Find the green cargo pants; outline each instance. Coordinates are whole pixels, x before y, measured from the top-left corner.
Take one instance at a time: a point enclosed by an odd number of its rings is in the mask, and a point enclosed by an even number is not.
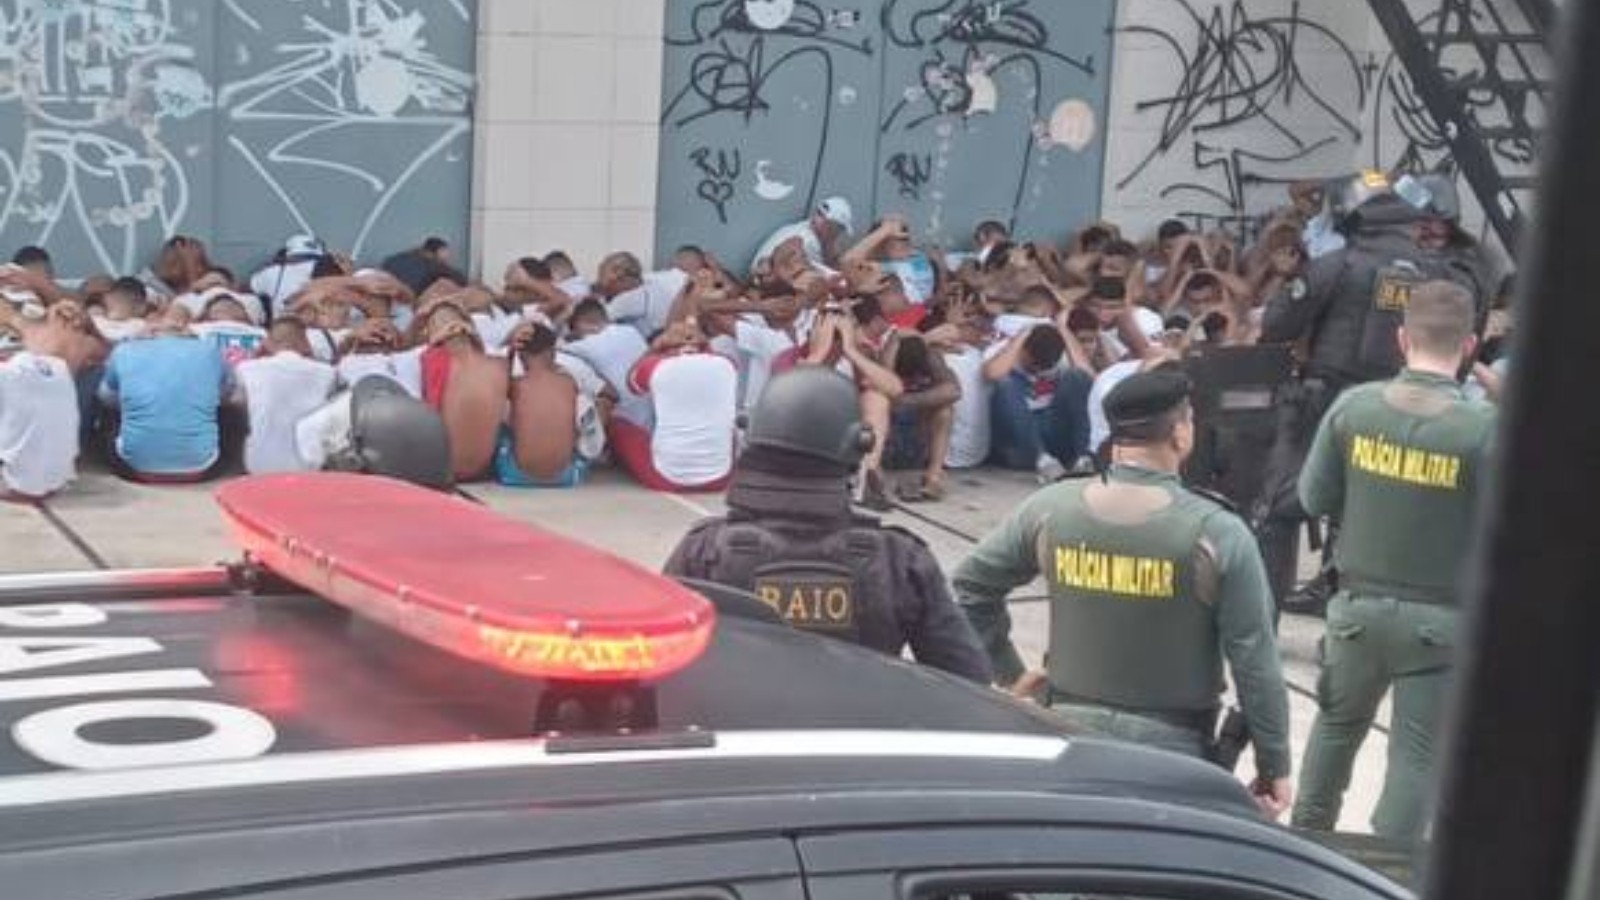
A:
[[[1357,753],[1368,732],[1385,693],[1393,687],[1392,714],[1385,781],[1371,823],[1377,836],[1402,840],[1420,839],[1428,821],[1429,799],[1435,787],[1435,742],[1451,671],[1457,612],[1448,607],[1340,592],[1328,605],[1322,669],[1318,684],[1319,711],[1304,758],[1292,822],[1296,827],[1334,831]]]

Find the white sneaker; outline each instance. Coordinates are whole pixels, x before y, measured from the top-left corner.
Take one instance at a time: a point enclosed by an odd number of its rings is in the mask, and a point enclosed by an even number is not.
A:
[[[1053,484],[1065,477],[1068,472],[1067,468],[1055,457],[1047,453],[1041,453],[1036,464],[1036,474],[1040,484],[1045,485]]]

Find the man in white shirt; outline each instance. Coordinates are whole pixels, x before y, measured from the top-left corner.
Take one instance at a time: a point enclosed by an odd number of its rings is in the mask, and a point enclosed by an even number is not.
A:
[[[991,451],[992,429],[991,402],[993,387],[983,376],[984,350],[970,344],[962,344],[944,351],[944,359],[947,367],[955,377],[962,396],[955,405],[946,463],[949,469],[970,469],[983,465]]]
[[[267,335],[265,330],[251,323],[247,307],[240,297],[224,290],[209,296],[198,317],[200,321],[190,326],[191,331],[216,347],[230,368],[236,368],[242,361],[256,357],[266,342]]]
[[[673,309],[689,286],[689,275],[675,268],[660,272],[644,273],[640,261],[631,253],[612,253],[601,264],[594,287],[606,301],[611,322],[635,327],[648,341],[668,325]]]
[[[285,313],[287,302],[312,280],[317,261],[326,255],[326,248],[316,238],[306,235],[296,235],[290,238],[273,262],[261,270],[250,280],[251,293],[268,298],[274,318]]]
[[[629,376],[630,388],[652,401],[654,424],[649,430],[622,419],[614,420],[610,441],[617,459],[645,488],[676,493],[720,491],[725,487],[733,465],[738,373],[734,363],[723,355],[707,352],[705,336],[691,320],[671,326],[658,342],[658,349],[640,361]]]
[[[651,405],[648,399],[631,389],[628,377],[633,368],[649,351],[649,346],[634,327],[609,323],[604,305],[594,300],[586,300],[575,306],[569,322],[568,342],[561,348],[564,352],[585,362],[604,379],[617,395],[616,416],[648,428],[651,420]]]
[[[1042,483],[1048,484],[1063,476],[1088,449],[1087,395],[1092,385],[1092,375],[1075,365],[1062,330],[1052,324],[1036,326],[992,347],[986,354],[983,375],[992,386],[991,413],[991,462],[1003,468],[1018,471],[1034,470]]]
[[[412,397],[421,399],[423,395],[422,357],[426,345],[400,350],[401,338],[391,323],[379,321],[370,321],[350,331],[343,341],[342,352],[336,366],[341,386],[352,387],[367,376],[380,375],[400,384]]]
[[[733,334],[740,359],[743,364],[744,383],[740,397],[740,410],[752,408],[759,399],[772,375],[772,366],[777,359],[806,345],[815,316],[815,310],[804,310],[793,316],[784,316],[748,314],[740,316],[734,321]]]
[[[38,501],[64,488],[75,476],[75,463],[78,452],[80,414],[74,379],[66,363],[58,358],[21,351],[0,362],[0,500]]]
[[[837,244],[840,238],[853,233],[853,211],[849,201],[842,197],[830,197],[820,203],[808,219],[785,226],[774,232],[757,251],[751,265],[752,271],[760,267],[784,242],[796,237],[801,238],[807,259],[815,266],[832,266],[838,255]]]
[[[244,449],[245,469],[252,474],[313,470],[313,465],[300,457],[296,447],[296,427],[301,420],[322,407],[337,385],[337,373],[331,365],[311,359],[311,350],[304,325],[291,316],[277,321],[270,332],[266,346],[267,356],[242,362],[237,366],[235,378],[238,397],[247,407],[250,426]]]
[[[1145,367],[1146,360],[1136,357],[1130,357],[1119,361],[1099,372],[1096,376],[1088,397],[1088,411],[1090,427],[1089,451],[1090,455],[1098,455],[1110,437],[1109,425],[1104,406],[1105,397],[1119,384]],[[1165,328],[1158,315],[1152,320],[1142,314],[1139,318],[1139,324],[1153,350],[1152,355],[1168,359],[1168,354],[1162,351]]]
[[[149,311],[148,290],[142,282],[134,278],[118,278],[102,296],[98,307],[92,310],[92,316],[96,329],[108,342],[115,343],[144,335],[146,326],[145,319]]]
[[[573,261],[567,253],[557,250],[549,253],[543,261],[557,287],[576,301],[589,297],[594,287],[588,279],[579,274]]]

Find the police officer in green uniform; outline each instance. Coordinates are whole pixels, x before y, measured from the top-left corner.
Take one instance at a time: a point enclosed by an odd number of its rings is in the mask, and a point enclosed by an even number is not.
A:
[[[955,592],[991,655],[1002,684],[1014,685],[1025,672],[1011,640],[1006,598],[1013,589],[1043,574],[1051,597],[1051,625],[1045,672],[1028,675],[1026,680],[1047,679],[1046,700],[1062,717],[1091,731],[1196,756],[1208,755],[1224,686],[1224,658],[1230,666],[1256,750],[1257,796],[1264,810],[1275,817],[1287,810],[1291,795],[1288,703],[1272,621],[1272,603],[1259,551],[1247,524],[1221,502],[1185,489],[1177,475],[1195,440],[1188,377],[1174,366],[1165,366],[1129,377],[1106,397],[1105,408],[1112,431],[1113,465],[1104,478],[1060,482],[1030,497],[958,567],[953,578]]]
[[[1307,343],[1308,356],[1299,382],[1285,387],[1275,404],[1280,416],[1279,433],[1263,474],[1264,486],[1253,514],[1276,598],[1289,609],[1313,611],[1326,601],[1326,573],[1301,596],[1293,591],[1298,565],[1299,527],[1306,517],[1296,498],[1296,480],[1318,422],[1341,392],[1354,385],[1393,378],[1404,364],[1394,340],[1409,294],[1416,285],[1433,280],[1453,281],[1468,289],[1477,301],[1479,314],[1485,317],[1495,281],[1487,252],[1459,227],[1460,203],[1452,183],[1439,175],[1405,176],[1392,189],[1384,175],[1370,172],[1352,183],[1344,201],[1347,247],[1316,260],[1263,308],[1261,344]]]
[[[1299,801],[1292,816],[1295,826],[1327,830],[1335,828],[1354,760],[1386,692],[1393,688],[1393,716],[1385,784],[1371,823],[1379,836],[1414,840],[1427,823],[1426,799],[1433,782],[1434,738],[1451,668],[1461,568],[1465,559],[1495,425],[1494,407],[1465,397],[1458,375],[1476,351],[1474,297],[1461,286],[1440,280],[1413,289],[1399,339],[1407,366],[1396,379],[1355,387],[1335,402],[1318,430],[1298,485],[1300,499],[1310,514],[1339,516],[1344,523],[1335,558],[1342,590],[1329,605],[1318,696],[1320,709],[1303,762]]]

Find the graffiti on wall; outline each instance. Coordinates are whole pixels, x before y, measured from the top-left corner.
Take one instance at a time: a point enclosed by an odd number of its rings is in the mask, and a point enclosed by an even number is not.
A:
[[[1367,107],[1373,65],[1330,28],[1308,17],[1300,2],[1289,3],[1283,15],[1258,15],[1261,6],[1240,1],[1198,5],[1190,0],[1167,0],[1178,12],[1179,30],[1135,23],[1119,28],[1120,33],[1150,38],[1170,56],[1172,80],[1159,84],[1159,92],[1139,98],[1132,106],[1136,117],[1151,117],[1159,122],[1147,149],[1115,174],[1115,190],[1122,191],[1161,172],[1154,196],[1171,204],[1173,213],[1203,226],[1242,226],[1251,220],[1253,191],[1303,178],[1327,159],[1353,160],[1362,142],[1361,111]],[[1319,60],[1316,78],[1307,77],[1305,59]]]
[[[1105,100],[1112,1],[988,0],[668,0],[658,234],[663,254],[680,243],[706,244],[729,259],[743,259],[774,227],[803,217],[823,196],[843,195],[854,204],[858,224],[891,212],[907,215],[918,229],[954,246],[978,218],[998,218],[1031,233],[1061,233],[1098,207],[1102,149],[1094,139]]]
[[[463,0],[442,3],[392,0],[0,0],[0,109],[8,114],[0,128],[0,239],[8,249],[24,243],[47,243],[69,273],[138,271],[166,236],[192,233],[223,247],[268,249],[292,231],[310,232],[358,253],[409,240],[423,211],[442,232],[464,233],[472,98],[472,12]]]
[[[1375,100],[1370,107],[1370,147],[1369,164],[1377,168],[1436,171],[1453,167],[1447,134],[1431,116],[1395,53],[1388,53],[1375,76]],[[1439,31],[1458,33],[1470,31],[1492,32],[1495,24],[1489,15],[1477,2],[1447,4],[1419,18],[1418,25],[1426,35]],[[1524,137],[1502,137],[1489,142],[1490,150],[1505,171],[1518,171],[1534,165],[1536,148]],[[1440,66],[1449,74],[1465,83],[1482,83],[1484,79],[1484,59],[1474,54],[1451,53],[1448,49],[1441,52]],[[1468,107],[1482,122],[1504,119],[1494,108],[1501,102],[1493,92],[1476,88],[1463,93]],[[1461,18],[1470,17],[1471,29],[1464,28]]]
[[[1271,4],[1238,0],[1160,0],[1167,14],[1158,25],[1132,21],[1117,32],[1158,48],[1166,74],[1132,102],[1129,132],[1151,134],[1135,156],[1110,172],[1114,191],[1138,191],[1199,227],[1220,227],[1248,234],[1261,224],[1261,214],[1284,203],[1283,185],[1297,180],[1345,175],[1359,166],[1406,171],[1454,171],[1446,135],[1427,110],[1396,55],[1388,50],[1354,46],[1318,15],[1330,8],[1297,0]],[[1500,161],[1513,169],[1533,161],[1533,148],[1524,140],[1509,138],[1494,142],[1491,148]],[[1465,56],[1439,60],[1454,77],[1472,80],[1482,61]],[[1461,28],[1435,11],[1418,19],[1424,30]],[[1492,117],[1493,95],[1468,93],[1468,103]],[[1376,25],[1362,18],[1357,33],[1372,34]],[[1486,14],[1474,6],[1468,14],[1481,17]]]

